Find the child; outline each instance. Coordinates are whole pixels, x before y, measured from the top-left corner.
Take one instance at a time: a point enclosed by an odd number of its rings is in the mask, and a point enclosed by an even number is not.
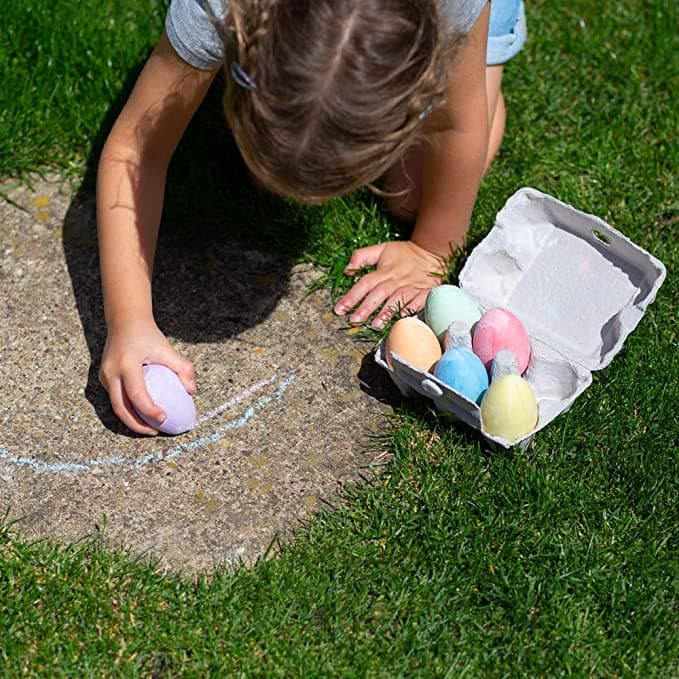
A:
[[[221,66],[226,68],[225,116],[253,177],[275,193],[315,204],[384,177],[389,207],[398,217],[414,222],[411,240],[378,244],[354,251],[344,273],[349,275],[371,264],[375,270],[362,276],[337,303],[334,312],[360,324],[374,314],[373,325],[381,328],[398,307],[419,311],[451,252],[463,243],[481,178],[499,147],[504,132],[505,108],[500,88],[503,63],[521,49],[525,36],[523,6],[516,0],[406,0],[206,0],[172,0],[163,35],[144,68],[103,149],[98,169],[97,210],[104,305],[108,334],[99,375],[117,415],[133,432],[157,434],[136,415],[132,403],[151,419],[162,422],[165,413],[151,399],[143,382],[142,363],[163,363],[175,371],[191,394],[195,389],[193,365],[174,351],[155,323],[151,303],[151,279],[167,168],[177,143]]]

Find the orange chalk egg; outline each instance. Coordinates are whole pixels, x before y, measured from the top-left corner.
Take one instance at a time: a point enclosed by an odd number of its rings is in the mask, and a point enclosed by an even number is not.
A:
[[[442,351],[437,337],[427,324],[415,317],[406,317],[398,320],[392,327],[386,342],[386,353],[388,366],[392,368],[391,356],[393,352],[415,367],[428,372],[432,372],[434,366],[441,357]]]

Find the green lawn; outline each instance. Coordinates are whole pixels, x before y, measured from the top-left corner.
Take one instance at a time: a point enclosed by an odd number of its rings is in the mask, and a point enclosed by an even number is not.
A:
[[[521,186],[533,186],[605,219],[666,263],[669,279],[620,354],[567,412],[545,429],[526,453],[490,453],[470,431],[443,424],[423,401],[408,401],[390,418],[376,444],[394,457],[375,481],[350,489],[344,507],[320,513],[279,556],[235,573],[227,570],[195,581],[158,573],[152,566],[105,548],[97,538],[67,548],[44,542],[29,544],[6,526],[0,534],[0,675],[79,676],[532,676],[679,677],[677,408],[679,372],[676,317],[678,121],[677,7],[671,0],[576,0],[567,4],[528,0],[530,43],[506,69],[505,92],[510,112],[505,144],[479,195],[468,250],[482,238],[507,197]],[[0,37],[0,178],[55,166],[90,190],[97,151],[125,92],[161,28],[165,4],[151,0],[63,3],[35,0],[3,0]],[[326,285],[342,290],[341,267],[354,247],[395,233],[379,202],[363,192],[321,208],[302,208],[261,196],[247,187],[220,119],[217,90],[195,119],[172,166],[165,229],[199,229],[203,237],[222,238],[210,225],[227,210],[235,236],[251,245],[282,247],[294,258],[314,261],[327,269]],[[252,235],[254,223],[268,223],[266,230]]]

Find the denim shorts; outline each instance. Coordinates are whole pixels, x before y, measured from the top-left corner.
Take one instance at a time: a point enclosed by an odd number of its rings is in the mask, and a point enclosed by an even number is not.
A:
[[[491,0],[490,19],[487,53],[487,65],[496,65],[503,64],[514,56],[522,49],[527,37],[525,11],[523,0]]]

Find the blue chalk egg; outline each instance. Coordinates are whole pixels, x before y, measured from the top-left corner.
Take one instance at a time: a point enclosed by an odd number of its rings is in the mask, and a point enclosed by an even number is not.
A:
[[[436,365],[434,375],[443,382],[472,401],[479,403],[489,386],[488,375],[483,363],[474,353],[463,347],[452,347],[446,351]]]

